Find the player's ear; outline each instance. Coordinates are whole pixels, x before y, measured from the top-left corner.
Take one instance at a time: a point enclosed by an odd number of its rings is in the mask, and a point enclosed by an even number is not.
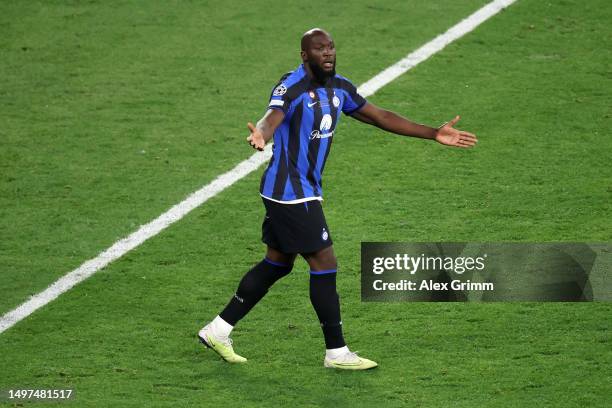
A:
[[[301,52],[300,50],[300,54],[303,62],[306,62],[308,60],[306,52],[302,50]]]

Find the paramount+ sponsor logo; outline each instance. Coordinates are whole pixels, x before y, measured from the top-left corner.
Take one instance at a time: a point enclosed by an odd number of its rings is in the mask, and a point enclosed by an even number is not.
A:
[[[320,123],[319,130],[313,130],[310,136],[310,140],[328,138],[333,136],[334,131],[330,131],[332,124],[332,118],[330,114],[324,114],[322,118]]]

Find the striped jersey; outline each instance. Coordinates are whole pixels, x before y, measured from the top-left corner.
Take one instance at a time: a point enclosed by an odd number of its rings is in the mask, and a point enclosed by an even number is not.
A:
[[[273,136],[273,155],[262,177],[259,193],[265,198],[275,201],[288,204],[322,199],[322,184],[321,179],[326,160],[328,156],[336,127],[341,113],[350,114],[361,108],[366,102],[349,80],[337,74],[329,78],[324,85],[310,78],[302,64],[295,70],[284,75],[272,91],[268,108],[282,110],[285,114],[284,120],[276,129]]]

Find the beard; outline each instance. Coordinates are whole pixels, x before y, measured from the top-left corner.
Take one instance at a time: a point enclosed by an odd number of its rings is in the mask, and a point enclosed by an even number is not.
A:
[[[317,82],[324,84],[330,78],[335,76],[336,72],[335,67],[336,69],[336,62],[334,61],[333,69],[330,71],[326,71],[321,67],[309,61],[308,64]]]

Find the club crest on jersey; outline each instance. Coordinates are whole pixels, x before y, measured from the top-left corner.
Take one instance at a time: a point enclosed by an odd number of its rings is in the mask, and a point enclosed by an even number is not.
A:
[[[315,93],[312,91],[311,92],[310,90],[309,95],[312,99],[315,99]]]
[[[281,84],[274,89],[273,94],[275,96],[280,96],[284,95],[287,91],[287,89],[285,85]]]
[[[310,140],[317,138],[321,139],[326,138],[333,136],[333,131],[329,132],[332,126],[332,118],[330,114],[324,114],[322,118],[320,123],[319,130],[312,131],[310,136]]]
[[[335,94],[332,100],[333,106],[337,108],[340,104],[340,100]]]
[[[321,237],[323,241],[327,241],[329,237],[329,235],[325,228],[323,228],[322,232]]]

